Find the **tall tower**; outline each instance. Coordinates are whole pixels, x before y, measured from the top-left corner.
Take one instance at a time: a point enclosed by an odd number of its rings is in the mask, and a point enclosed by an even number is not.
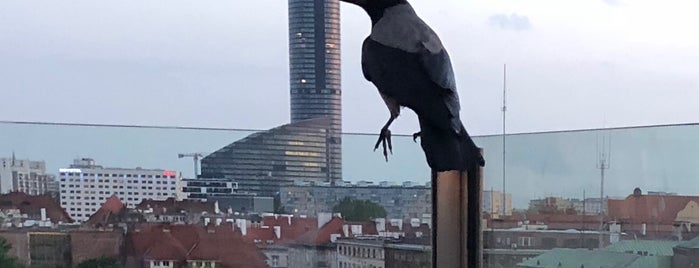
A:
[[[331,118],[331,126],[327,133],[327,167],[328,178],[330,182],[341,177],[341,119],[340,32],[340,5],[339,0],[289,0],[289,34],[291,123],[314,118]]]

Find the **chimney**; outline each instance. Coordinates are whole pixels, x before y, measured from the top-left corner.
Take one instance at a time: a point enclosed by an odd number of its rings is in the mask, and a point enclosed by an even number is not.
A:
[[[345,224],[342,227],[344,237],[349,237],[349,225]]]
[[[41,217],[41,221],[46,221],[47,219],[46,214],[46,210],[45,208],[41,208],[40,211]]]
[[[247,232],[247,227],[246,220],[244,219],[236,219],[236,226],[241,230],[241,234],[244,236],[246,236]]]
[[[377,232],[384,232],[386,229],[386,219],[384,218],[379,218],[375,219],[375,220]]]
[[[274,227],[274,232],[277,239],[280,239],[281,234],[281,230],[280,226],[274,226],[273,229]]]
[[[289,215],[288,214],[287,219],[288,225],[291,225],[291,217],[293,216]]]
[[[219,210],[219,205],[218,201],[215,201],[214,204],[214,213],[217,214],[221,213],[220,208]]]

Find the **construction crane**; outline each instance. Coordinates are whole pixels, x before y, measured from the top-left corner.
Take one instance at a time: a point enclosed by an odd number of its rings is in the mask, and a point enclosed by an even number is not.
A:
[[[186,153],[184,154],[180,153],[179,155],[178,153],[178,158],[190,157],[193,158],[194,166],[194,177],[196,178],[199,173],[198,170],[199,159],[204,155],[200,153]]]

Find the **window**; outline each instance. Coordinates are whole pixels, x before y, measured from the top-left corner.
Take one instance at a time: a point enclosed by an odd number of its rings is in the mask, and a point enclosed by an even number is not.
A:
[[[518,243],[519,241],[519,246],[528,247],[532,245],[532,237],[519,237]]]
[[[279,265],[279,256],[277,255],[272,255],[272,267],[278,267]]]

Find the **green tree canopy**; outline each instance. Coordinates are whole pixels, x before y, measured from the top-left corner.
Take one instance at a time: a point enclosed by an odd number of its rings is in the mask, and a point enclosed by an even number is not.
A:
[[[9,255],[9,251],[12,247],[12,246],[9,242],[2,238],[0,238],[0,267],[7,268],[19,268],[24,267],[19,261],[18,259],[13,256]]]
[[[84,261],[79,264],[78,264],[76,268],[119,268],[121,267],[117,259],[111,257],[107,257],[103,256],[102,257],[94,259],[89,259]]]
[[[387,213],[385,209],[381,206],[371,201],[367,200],[359,200],[353,199],[349,197],[346,197],[333,207],[333,213],[341,213],[343,217],[347,220],[352,221],[366,221],[377,218],[381,218],[386,217]]]

